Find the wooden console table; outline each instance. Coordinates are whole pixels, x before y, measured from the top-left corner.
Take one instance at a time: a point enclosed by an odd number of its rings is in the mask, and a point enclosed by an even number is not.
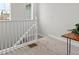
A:
[[[79,35],[78,35],[74,33],[68,33],[61,36],[67,38],[67,55],[70,55],[71,53],[71,40],[79,41]]]

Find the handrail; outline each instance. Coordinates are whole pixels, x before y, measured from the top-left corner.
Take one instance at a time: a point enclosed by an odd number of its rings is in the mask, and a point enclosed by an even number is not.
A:
[[[33,20],[28,19],[24,20],[0,20],[0,22],[19,22],[30,21],[36,21],[38,20]]]

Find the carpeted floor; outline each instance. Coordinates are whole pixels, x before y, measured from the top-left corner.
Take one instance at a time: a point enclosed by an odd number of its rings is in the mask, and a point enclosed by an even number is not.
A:
[[[44,38],[39,39],[37,43],[36,44],[38,45],[31,48],[28,46],[26,46],[22,48],[17,49],[14,51],[7,53],[7,55],[66,55],[66,51],[67,47],[66,49],[66,43],[55,39],[51,39],[51,38],[46,37]],[[79,55],[79,47],[72,46],[71,56],[72,55]]]

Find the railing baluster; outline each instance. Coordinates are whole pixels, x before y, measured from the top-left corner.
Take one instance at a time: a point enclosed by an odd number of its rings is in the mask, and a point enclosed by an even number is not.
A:
[[[12,43],[13,43],[12,46],[13,46],[13,49],[12,50],[13,50],[13,53],[15,53],[15,50],[14,50],[14,40],[16,39],[14,38],[14,33],[15,31],[14,32],[13,31],[11,31],[12,32]],[[13,21],[12,24],[14,30],[14,26],[15,25]],[[14,39],[14,40],[13,40]]]
[[[7,49],[6,48],[6,42],[4,38],[5,38],[5,33],[4,35],[5,31],[5,23],[2,25],[4,25],[3,28],[3,35],[4,39],[3,37],[4,44],[4,48],[3,49]],[[5,50],[3,52],[4,55],[5,51]]]
[[[30,32],[31,40],[32,42],[33,38],[33,27],[31,31],[30,30],[31,34]]]
[[[2,52],[3,48],[3,38],[2,39],[1,46],[1,54],[3,54],[3,50]],[[1,38],[2,36],[3,37],[3,22],[2,24],[1,33]]]
[[[18,35],[18,37],[17,42],[19,38],[20,39],[21,36],[20,31],[20,24],[19,23],[21,22],[17,23],[18,25],[17,24],[18,29],[17,27]],[[21,42],[17,43],[20,44],[20,43]]]
[[[7,52],[8,44],[8,36],[6,41],[4,38],[5,42],[5,50],[6,48],[5,53]],[[5,29],[4,27],[5,30],[4,30],[6,33],[7,35],[7,24],[8,26],[7,22],[5,23],[4,24]],[[5,36],[6,36],[6,35],[5,34]]]
[[[25,22],[23,22],[23,35],[25,31]],[[24,39],[23,37],[24,42],[25,44],[27,40],[26,37],[26,33]]]
[[[34,29],[35,31],[35,26],[34,24],[33,33],[33,41],[35,38],[35,34]]]
[[[8,43],[10,43],[10,47],[12,47],[13,42],[12,41],[12,29],[11,31],[12,27],[12,22],[10,22],[10,27],[9,27],[11,34],[10,38],[10,42]],[[12,50],[14,49],[11,49],[11,52],[14,52]]]
[[[34,30],[36,30],[35,35],[36,35],[36,39],[38,39],[38,26],[37,21],[35,21],[35,25],[36,29]]]
[[[34,31],[35,27],[34,29],[35,25],[33,28],[33,41],[34,39]]]
[[[11,39],[10,36],[8,37],[8,48],[10,48],[11,47]],[[7,31],[11,32],[11,22],[10,21],[8,25],[9,25],[9,27],[7,26]],[[8,51],[9,52],[12,50]],[[8,28],[10,28],[8,29]],[[8,22],[7,22],[8,23]],[[8,33],[8,32],[7,32]],[[10,34],[10,33],[9,34]]]
[[[28,24],[29,23],[25,22],[25,26],[26,24],[25,28],[25,32],[26,32],[28,28]],[[25,33],[26,37],[26,42],[28,42],[28,35],[26,34]]]
[[[19,38],[18,31],[18,23],[16,22],[17,25],[15,27],[17,28],[16,35],[17,33],[16,42],[17,42]],[[17,50],[17,47],[16,48]]]
[[[29,43],[29,31],[27,35],[28,39],[27,39]],[[27,31],[29,28],[29,21],[28,24],[28,28]]]
[[[23,44],[23,38],[25,37],[22,37],[23,33],[24,28],[23,30],[23,25],[24,24],[20,25],[20,29],[22,34],[21,35],[22,38],[21,45]],[[22,29],[21,27],[22,25]]]
[[[14,40],[13,47],[16,41],[16,36],[15,38],[16,34],[16,30],[17,32],[16,28],[17,24],[16,23],[18,22],[11,22],[13,23],[14,33],[13,31],[14,37],[13,36]],[[15,46],[13,49],[14,53],[16,53],[16,50],[15,52],[16,48]]]

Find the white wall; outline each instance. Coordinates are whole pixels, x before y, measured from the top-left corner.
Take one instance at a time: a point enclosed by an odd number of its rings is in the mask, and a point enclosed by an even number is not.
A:
[[[22,20],[26,19],[26,4],[28,3],[11,3],[11,16],[12,18],[10,19],[14,20],[17,19],[18,20]]]
[[[59,38],[61,38],[61,34],[62,36],[65,32],[69,32],[66,30],[72,29],[70,28],[74,28],[74,24],[79,23],[79,4],[77,3],[71,3],[73,4],[69,3],[70,4],[66,3],[41,3],[39,6],[39,20],[40,18],[39,22],[40,28],[39,27],[40,31],[38,31],[42,33],[40,34],[43,34],[53,36]]]
[[[30,12],[26,9],[26,7],[27,3],[11,3],[11,19],[14,20],[21,20],[30,19],[26,17],[29,16],[26,14]],[[33,11],[30,10],[33,15],[33,17],[37,17],[37,12],[38,14],[37,10],[38,12],[37,7],[38,4],[37,3],[32,3],[31,7],[33,4],[33,10],[32,8]],[[29,7],[29,9],[30,9],[30,8]],[[28,12],[27,13],[27,11],[28,11]]]
[[[64,4],[60,3],[59,4],[55,3],[46,3],[44,4],[40,4],[40,10],[39,15],[40,13],[40,21],[39,19],[40,22],[40,26],[43,33],[44,31],[44,34],[51,34],[59,37],[66,32],[68,32],[66,31],[70,29],[73,28],[74,24],[79,23],[79,4],[72,4],[64,3],[66,4],[62,3]]]

